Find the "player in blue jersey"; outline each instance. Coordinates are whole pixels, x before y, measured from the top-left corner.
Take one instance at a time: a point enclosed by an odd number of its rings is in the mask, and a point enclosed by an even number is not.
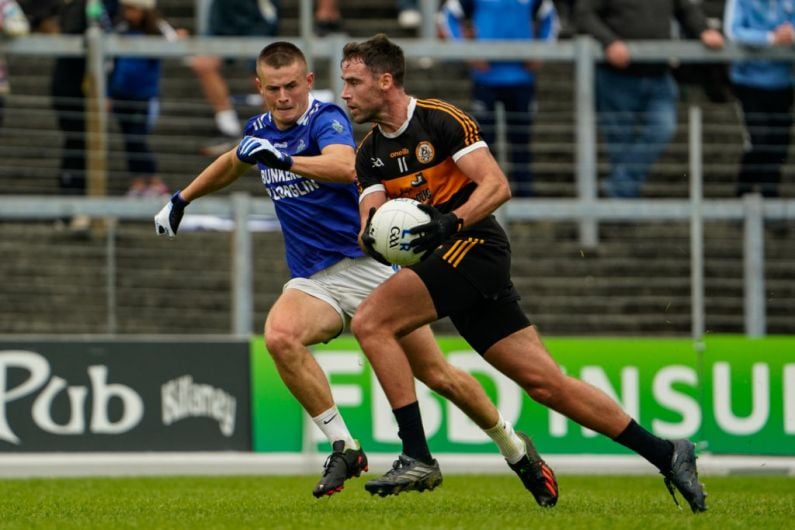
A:
[[[331,340],[341,333],[365,296],[394,273],[392,268],[364,255],[357,242],[360,223],[357,186],[354,182],[354,143],[351,124],[343,110],[334,104],[320,102],[310,95],[314,77],[308,70],[303,53],[290,42],[276,42],[263,49],[257,61],[257,85],[269,111],[249,120],[240,145],[217,158],[155,216],[156,233],[175,236],[185,208],[190,202],[229,185],[255,164],[274,206],[284,234],[287,261],[292,277],[271,309],[265,323],[265,343],[284,382],[331,443],[333,450],[324,467],[324,472],[313,493],[318,498],[341,490],[345,480],[367,470],[367,457],[349,431],[334,402],[325,374],[307,347]],[[428,325],[402,337],[399,343],[412,363],[413,373],[429,387],[452,401],[493,439],[508,462],[541,460],[529,439],[505,421],[473,377],[447,363],[435,342]],[[557,486],[549,493],[549,480],[537,472],[537,467],[529,466],[519,477],[541,505],[553,505],[557,499]],[[423,485],[411,484],[409,489],[434,488],[443,480],[437,466]]]

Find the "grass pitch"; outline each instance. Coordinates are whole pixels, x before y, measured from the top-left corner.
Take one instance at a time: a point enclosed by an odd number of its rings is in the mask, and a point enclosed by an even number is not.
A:
[[[182,477],[0,480],[0,528],[151,529],[158,528],[211,529],[371,529],[475,529],[500,530],[517,528],[548,529],[721,529],[795,529],[795,477],[704,477],[708,495],[709,512],[693,515],[688,508],[677,509],[659,477],[599,477],[559,476],[561,497],[557,508],[540,509],[514,476],[449,475],[439,489],[421,494],[412,492],[385,498],[371,496],[363,490],[364,479],[352,479],[343,492],[317,501],[310,493],[317,477]]]

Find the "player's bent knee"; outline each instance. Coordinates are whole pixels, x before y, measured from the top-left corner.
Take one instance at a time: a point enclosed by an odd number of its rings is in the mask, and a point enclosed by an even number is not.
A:
[[[359,340],[364,337],[366,332],[365,325],[359,311],[357,311],[352,318],[350,325],[351,333]]]
[[[535,387],[533,388],[526,388],[528,395],[535,401],[543,405],[548,406],[554,402],[557,395],[548,388],[540,387]]]
[[[541,404],[548,406],[554,404],[560,399],[562,394],[559,385],[553,380],[537,377],[531,377],[521,381],[517,381],[533,400]]]
[[[297,351],[297,346],[300,346],[300,342],[293,334],[280,331],[276,329],[270,329],[265,336],[265,344],[268,352],[275,361],[289,362],[291,356],[295,356],[293,352]]]
[[[380,331],[378,325],[376,325],[375,320],[368,316],[366,312],[360,307],[353,317],[350,324],[351,331],[359,341],[367,340]]]

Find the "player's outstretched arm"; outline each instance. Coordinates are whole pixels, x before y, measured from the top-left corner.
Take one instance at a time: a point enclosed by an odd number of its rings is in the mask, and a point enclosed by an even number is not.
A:
[[[236,180],[251,167],[251,164],[244,161],[239,158],[236,153],[236,149],[233,149],[221,155],[209,165],[187,186],[183,189],[182,194],[186,200],[192,201],[221,189],[227,186]]]
[[[169,201],[154,218],[156,234],[161,235],[167,235],[173,238],[177,232],[186,207],[194,200],[218,190],[228,185],[234,181],[251,166],[239,159],[234,149],[220,156],[209,165],[184,189],[175,193]]]

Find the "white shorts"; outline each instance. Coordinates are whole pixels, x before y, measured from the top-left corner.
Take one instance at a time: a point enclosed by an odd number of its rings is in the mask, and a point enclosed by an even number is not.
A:
[[[344,327],[348,326],[352,317],[359,305],[375,288],[386,280],[396,271],[392,268],[379,263],[370,257],[365,256],[353,259],[346,258],[331,266],[314,274],[308,278],[293,278],[284,285],[283,290],[296,289],[328,303],[340,316]]]

